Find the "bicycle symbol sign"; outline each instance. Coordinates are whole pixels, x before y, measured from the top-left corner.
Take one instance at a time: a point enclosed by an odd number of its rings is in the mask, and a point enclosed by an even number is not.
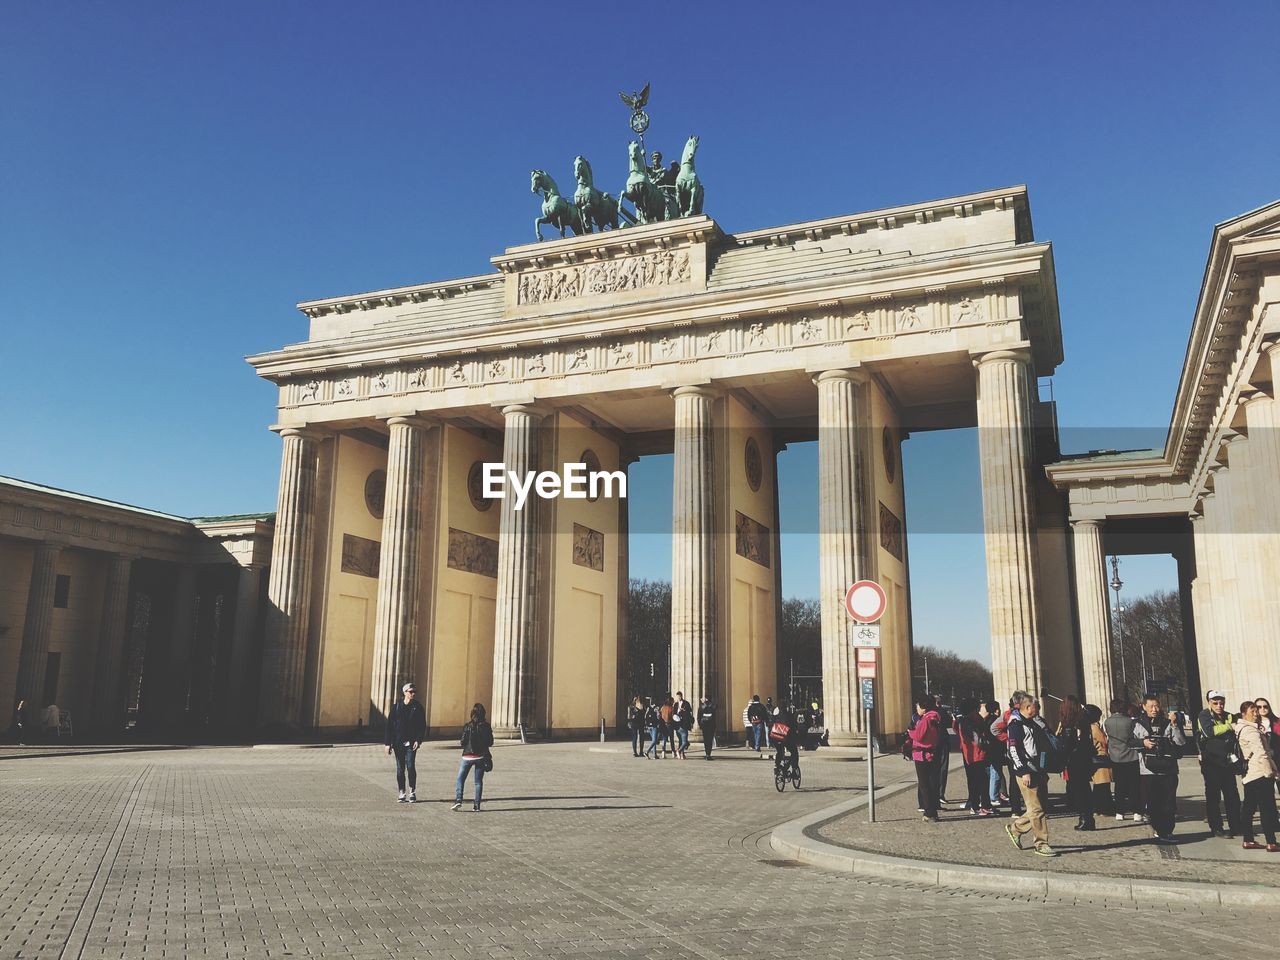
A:
[[[854,628],[853,642],[855,646],[881,647],[880,624],[861,624]]]

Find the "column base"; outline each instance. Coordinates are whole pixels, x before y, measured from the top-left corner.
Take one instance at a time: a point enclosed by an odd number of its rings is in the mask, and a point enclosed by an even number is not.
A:
[[[522,740],[520,727],[498,726],[492,727],[495,740]],[[529,741],[539,739],[539,734],[536,730],[525,728],[523,734],[524,740]]]
[[[867,737],[865,733],[849,731],[837,731],[833,730],[828,732],[828,746],[841,747],[852,747],[865,748],[867,744]]]

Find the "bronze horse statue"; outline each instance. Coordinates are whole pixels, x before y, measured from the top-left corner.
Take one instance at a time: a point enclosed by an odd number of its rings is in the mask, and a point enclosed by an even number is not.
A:
[[[688,138],[683,151],[679,173],[676,179],[676,190],[680,217],[702,214],[703,209],[704,189],[695,169],[694,158],[701,138],[695,135]]]
[[[678,216],[674,193],[669,194],[653,183],[645,166],[642,148],[638,142],[632,141],[628,148],[630,172],[621,196],[631,201],[636,211],[636,218],[639,223],[650,223],[674,219]]]
[[[543,198],[542,208],[542,216],[535,220],[535,234],[538,241],[544,240],[540,228],[542,224],[549,224],[559,229],[563,238],[567,229],[573,230],[574,235],[581,235],[585,232],[582,218],[578,209],[573,203],[562,196],[554,180],[545,170],[532,170],[531,175],[531,192],[541,194]]]
[[[579,212],[584,229],[589,232],[596,230],[603,232],[606,227],[613,229],[618,229],[619,209],[618,202],[609,194],[594,187],[591,164],[580,154],[574,161],[574,174],[578,185],[574,195],[574,202]]]

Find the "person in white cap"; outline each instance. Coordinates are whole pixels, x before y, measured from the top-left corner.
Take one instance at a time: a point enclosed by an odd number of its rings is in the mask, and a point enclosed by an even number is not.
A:
[[[1195,725],[1195,731],[1205,792],[1207,821],[1213,835],[1219,837],[1235,837],[1240,831],[1240,799],[1236,781],[1239,749],[1233,725],[1234,717],[1225,710],[1225,693],[1212,688],[1207,695],[1208,707],[1200,713]],[[1226,825],[1224,829],[1221,807],[1225,807]]]
[[[396,778],[399,791],[398,803],[416,803],[416,753],[426,733],[425,708],[417,699],[415,685],[410,681],[402,687],[403,701],[393,704],[386,718],[384,744],[388,755],[394,753],[396,760]],[[406,773],[408,790],[406,795]]]

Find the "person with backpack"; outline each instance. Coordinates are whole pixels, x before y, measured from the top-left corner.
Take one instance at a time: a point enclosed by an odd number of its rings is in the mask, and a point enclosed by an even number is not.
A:
[[[1210,690],[1206,698],[1208,705],[1196,719],[1195,731],[1205,792],[1206,818],[1213,836],[1234,838],[1240,828],[1240,799],[1236,784],[1239,760],[1239,751],[1233,726],[1234,719],[1225,709],[1225,695],[1219,690]],[[1226,809],[1226,827],[1224,831],[1222,808]]]
[[[451,809],[456,812],[461,808],[467,772],[473,771],[474,784],[473,801],[473,812],[480,812],[484,775],[493,768],[491,749],[494,739],[491,727],[487,720],[485,706],[476,702],[471,711],[468,723],[464,726],[460,740],[462,757],[455,786],[455,800]]]
[[[1176,793],[1178,782],[1178,760],[1181,748],[1186,742],[1181,725],[1177,723],[1176,712],[1162,714],[1158,697],[1148,694],[1143,701],[1143,716],[1134,723],[1134,736],[1141,748],[1140,759],[1140,781],[1149,817],[1157,842],[1175,844],[1173,834],[1176,817]]]
[[[908,730],[911,758],[914,764],[918,783],[918,805],[922,813],[922,820],[938,823],[939,794],[938,767],[939,743],[943,735],[940,715],[937,710],[935,698],[926,694],[915,702],[915,717]]]
[[[1048,775],[1056,766],[1060,770],[1062,760],[1056,738],[1052,738],[1040,713],[1039,701],[1023,692],[1007,724],[1008,750],[1013,775],[1019,783],[1026,813],[1013,817],[1005,827],[1005,832],[1018,849],[1022,850],[1022,837],[1030,831],[1034,837],[1033,853],[1045,857],[1054,857],[1058,855],[1049,843],[1048,823],[1044,803]]]
[[[399,792],[397,802],[404,803],[416,803],[416,753],[426,733],[426,723],[425,710],[421,702],[416,699],[415,683],[409,682],[402,686],[403,701],[393,704],[386,717],[384,736],[384,745],[388,756],[394,752],[396,763],[396,779]],[[406,795],[406,775],[408,790]]]
[[[1070,697],[1063,702],[1060,712],[1057,735],[1065,755],[1065,777],[1068,800],[1078,819],[1074,829],[1080,831],[1090,831],[1096,828],[1092,800],[1092,780],[1096,751],[1092,734],[1092,727],[1082,706],[1076,698]]]
[[[689,739],[689,734],[694,722],[694,708],[684,697],[682,691],[677,691],[672,714],[672,722],[677,741],[676,756],[680,759],[687,759],[687,750]]]
[[[1278,831],[1275,784],[1278,775],[1272,754],[1270,724],[1262,716],[1256,701],[1246,701],[1240,705],[1239,720],[1233,725],[1245,770],[1242,775],[1244,794],[1240,820],[1243,836],[1242,849],[1250,850],[1263,849],[1254,839],[1253,818],[1255,809],[1259,814],[1268,852],[1280,852],[1277,836]]]
[[[762,756],[762,745],[766,742],[765,729],[768,717],[757,693],[752,698],[747,710],[747,718],[749,723],[752,738],[751,742],[756,753]]]
[[[1004,748],[1009,802],[1012,816],[1021,816],[1025,809],[1017,776],[1014,772],[1014,757],[1008,741],[1007,725],[1018,711],[1017,705],[1024,696],[1030,696],[1023,691],[1016,691],[1010,698],[1008,708],[994,717],[990,729],[993,736],[1000,740]]]
[[[644,756],[659,759],[657,752],[660,736],[661,718],[657,708],[650,699],[646,707],[644,723],[648,732],[649,746],[644,752]]]
[[[973,698],[961,702],[955,725],[964,763],[968,788],[967,808],[973,816],[990,816],[992,812],[992,803],[990,795],[990,766],[987,755],[987,745],[992,738],[987,724],[980,715],[978,701]]]
[[[644,703],[640,697],[636,696],[628,708],[627,717],[627,725],[632,737],[633,756],[637,758],[642,757],[644,745],[645,717],[645,708]]]
[[[799,755],[798,751],[799,737],[794,714],[787,708],[775,707],[772,712],[771,721],[770,740],[775,745],[774,762],[775,775],[783,770],[788,762],[794,771],[799,772]]]
[[[717,728],[717,714],[714,702],[709,697],[703,696],[698,709],[697,722],[703,738],[704,752],[704,760],[712,760],[712,754]]]

